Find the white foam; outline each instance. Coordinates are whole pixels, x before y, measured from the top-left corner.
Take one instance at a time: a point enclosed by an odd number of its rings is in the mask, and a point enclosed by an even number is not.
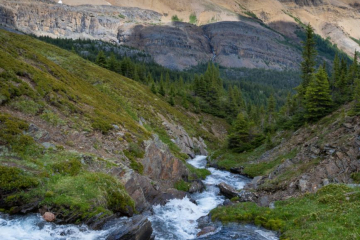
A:
[[[52,240],[56,239],[67,240],[78,240],[87,239],[85,240],[105,239],[109,231],[97,231],[89,230],[87,226],[64,225],[57,225],[50,223],[45,222],[40,215],[31,214],[25,217],[19,217],[12,219],[4,215],[0,215],[0,239],[13,240]]]
[[[236,175],[225,171],[218,170],[214,168],[207,169],[212,173],[204,182],[207,186],[207,190],[201,193],[196,193],[191,196],[196,201],[197,205],[190,201],[187,197],[181,200],[175,199],[170,201],[164,206],[157,206],[153,207],[154,215],[150,217],[154,231],[157,240],[166,240],[171,239],[175,240],[194,239],[199,231],[197,221],[200,217],[208,215],[211,210],[224,202],[225,198],[219,194],[219,189],[216,187],[219,183],[224,182],[240,190],[245,185],[246,179],[241,177],[240,175]],[[196,168],[202,169],[206,167],[206,156],[198,156],[195,158],[187,162]]]
[[[196,156],[194,159],[188,160],[189,165],[190,164],[196,168],[203,169],[206,167],[207,161],[206,162],[207,156]]]
[[[261,236],[268,240],[277,240],[279,239],[274,232],[267,231],[261,230],[256,230],[255,232],[259,234]]]

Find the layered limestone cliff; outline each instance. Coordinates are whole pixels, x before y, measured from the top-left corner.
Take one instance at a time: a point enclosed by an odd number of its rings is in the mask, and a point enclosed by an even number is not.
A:
[[[185,69],[212,60],[226,67],[238,67],[276,69],[296,69],[300,60],[300,52],[286,44],[286,39],[281,35],[258,22],[246,19],[235,22],[222,22],[201,26],[178,22],[169,24],[160,24],[161,14],[152,11],[135,8],[125,8],[110,6],[70,6],[37,1],[31,1],[20,3],[12,1],[5,1],[0,6],[1,24],[24,32],[39,35],[47,35],[52,37],[83,38],[97,39],[130,46],[143,50],[151,54],[157,63],[172,69]]]

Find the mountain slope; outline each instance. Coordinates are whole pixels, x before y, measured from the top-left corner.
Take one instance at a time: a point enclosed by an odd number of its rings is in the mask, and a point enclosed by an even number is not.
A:
[[[144,211],[153,203],[163,203],[163,193],[168,197],[185,196],[182,192],[173,189],[175,182],[195,180],[202,174],[188,168],[183,160],[196,153],[206,154],[206,146],[203,137],[210,146],[220,141],[214,136],[215,130],[220,138],[226,131],[227,124],[223,121],[207,115],[190,114],[185,110],[172,107],[160,97],[151,93],[149,89],[134,81],[93,64],[72,53],[23,35],[19,35],[1,30],[0,65],[0,150],[1,175],[0,184],[0,210],[13,213],[52,209],[59,217],[59,221],[64,222],[88,221],[88,224],[96,224],[116,214],[125,215],[132,215],[134,211]],[[101,212],[103,217],[94,219],[94,217]],[[29,179],[28,184],[23,184],[23,178]],[[8,181],[13,181],[14,185],[8,185]],[[100,191],[91,191],[92,187]]]

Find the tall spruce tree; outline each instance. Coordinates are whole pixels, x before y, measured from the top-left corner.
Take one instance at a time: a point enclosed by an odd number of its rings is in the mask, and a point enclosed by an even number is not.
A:
[[[303,61],[301,64],[302,78],[302,82],[300,86],[298,88],[298,93],[300,98],[303,99],[306,93],[306,90],[310,82],[315,71],[316,61],[317,52],[316,49],[316,44],[314,34],[314,30],[310,24],[308,24],[305,31],[306,31],[306,39],[303,43],[303,54],[302,52]]]
[[[164,85],[163,76],[161,73],[160,83],[159,92],[160,95],[165,96],[166,94]]]
[[[352,112],[354,115],[360,115],[360,78],[356,78],[354,81],[354,95],[353,99],[354,99],[353,105]]]
[[[251,149],[250,138],[249,130],[250,128],[248,122],[243,114],[244,113],[239,113],[235,121],[234,120],[233,128],[231,131],[230,135],[228,137],[228,147],[233,150],[237,152],[242,152]]]
[[[97,56],[96,59],[96,61],[95,61],[97,65],[98,65],[105,68],[107,67],[107,62],[106,57],[103,51],[100,51]]]
[[[320,67],[318,71],[312,78],[306,90],[305,101],[306,99],[306,116],[307,120],[311,121],[315,121],[319,119],[327,114],[331,111],[332,102],[327,74],[324,68]]]

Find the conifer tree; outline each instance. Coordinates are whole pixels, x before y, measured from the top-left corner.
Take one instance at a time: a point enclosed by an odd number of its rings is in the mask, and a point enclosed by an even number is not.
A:
[[[332,79],[332,80],[330,84],[330,88],[332,91],[333,93],[335,90],[335,83],[339,81],[341,73],[340,68],[340,60],[337,53],[336,53],[333,64]]]
[[[230,149],[232,149],[237,152],[242,152],[251,149],[251,145],[249,142],[250,138],[248,121],[246,120],[244,115],[241,113],[239,113],[235,121],[234,120],[233,128],[228,138],[228,144]]]
[[[355,115],[360,115],[360,78],[356,78],[354,81],[354,100],[353,104],[352,113]]]
[[[174,100],[173,95],[170,95],[169,104],[172,106],[176,105],[175,104]]]
[[[316,44],[314,36],[314,30],[310,24],[308,24],[305,31],[306,31],[306,39],[304,43],[303,41],[303,61],[301,64],[302,77],[302,81],[301,85],[297,88],[299,95],[300,99],[303,99],[305,95],[306,91],[307,88],[310,82],[315,71],[316,61],[315,61],[317,53],[316,48]]]
[[[97,56],[96,59],[96,64],[102,67],[106,68],[107,66],[107,62],[106,57],[103,51],[100,51]]]
[[[305,97],[306,103],[306,118],[310,121],[315,121],[326,115],[326,114],[330,112],[332,106],[332,102],[330,94],[329,83],[328,83],[326,71],[321,67],[310,82],[309,86],[307,88]]]
[[[117,69],[117,61],[115,56],[114,53],[111,53],[110,57],[107,62],[107,66],[109,70],[114,71],[118,70]]]
[[[151,86],[151,91],[155,94],[157,94],[157,91],[154,81]]]
[[[163,76],[161,73],[160,83],[159,94],[163,96],[167,95],[166,94],[164,87]]]

